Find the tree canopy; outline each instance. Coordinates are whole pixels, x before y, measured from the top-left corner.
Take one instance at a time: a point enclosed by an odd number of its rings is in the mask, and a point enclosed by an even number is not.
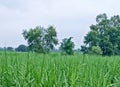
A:
[[[20,45],[16,48],[15,47],[15,51],[22,52],[27,52],[28,50],[27,46],[26,46],[22,44]]]
[[[61,42],[60,51],[61,49],[63,55],[64,54],[67,55],[65,54],[69,55],[73,55],[74,53],[74,49],[73,51],[75,44],[74,46],[74,42],[70,41],[72,40],[72,37],[67,38],[69,39],[66,38],[62,40],[64,41]]]
[[[102,55],[113,55],[120,54],[120,19],[119,15],[113,16],[110,18],[109,19],[105,13],[103,14],[101,14],[96,17],[96,24],[93,25],[93,23],[90,27],[90,30],[86,36],[85,37],[84,44],[85,45],[81,46],[81,51],[84,53],[91,53],[91,52],[93,48],[93,45],[95,49],[97,47],[101,48],[98,50],[102,50]]]
[[[30,51],[40,53],[47,53],[53,49],[54,49],[54,46],[58,44],[57,33],[54,27],[53,26],[49,26],[49,27],[45,29],[44,27],[38,26],[35,28],[31,28],[29,31],[25,30],[23,31],[23,35],[25,39],[25,41],[26,39],[28,43],[28,47]]]

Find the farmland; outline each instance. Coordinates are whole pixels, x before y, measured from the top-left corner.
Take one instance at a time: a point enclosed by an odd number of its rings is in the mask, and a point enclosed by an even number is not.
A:
[[[108,57],[94,56],[86,55],[76,54],[72,56],[61,56],[60,54],[56,54],[56,53],[44,55],[42,54],[23,53],[9,52],[0,52],[0,87],[119,87],[120,83],[120,58],[117,56]]]

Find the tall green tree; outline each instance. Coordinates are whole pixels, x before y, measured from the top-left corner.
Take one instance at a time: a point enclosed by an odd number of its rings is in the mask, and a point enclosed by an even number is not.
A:
[[[67,38],[69,39],[66,38],[62,40],[64,41],[61,42],[60,50],[62,51],[62,54],[69,55],[73,55],[74,53],[74,45],[75,47],[74,42],[70,41],[72,40],[72,37]]]
[[[54,45],[57,45],[58,44],[57,33],[54,27],[53,26],[49,26],[46,30],[46,33],[44,38],[45,42],[46,46],[45,44],[46,48],[49,48],[47,50],[48,52],[53,49],[54,49]]]
[[[100,48],[102,51],[102,55],[113,55],[120,54],[120,50],[119,52],[120,48],[120,18],[117,14],[117,16],[114,16],[109,19],[105,13],[103,14],[101,14],[96,17],[96,22],[97,22],[94,26],[93,23],[90,27],[91,30],[88,33],[85,37],[84,44],[85,45],[81,46],[81,51],[83,51],[83,53],[92,53],[89,51],[91,51],[93,46],[95,46],[100,47]]]
[[[54,49],[54,46],[58,44],[57,33],[54,27],[53,26],[49,26],[46,30],[44,27],[38,26],[37,27],[32,29],[32,27],[29,31],[25,30],[23,31],[23,35],[25,39],[25,41],[26,39],[28,43],[28,47],[30,51],[40,53],[46,53],[50,52],[50,50]]]

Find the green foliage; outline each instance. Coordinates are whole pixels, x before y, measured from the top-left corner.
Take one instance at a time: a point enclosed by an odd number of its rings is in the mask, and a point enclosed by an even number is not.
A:
[[[100,47],[98,46],[92,46],[91,52],[92,54],[101,55],[102,53],[102,51]]]
[[[18,46],[15,50],[15,51],[22,52],[27,52],[28,50],[27,46],[26,46],[22,44]]]
[[[57,33],[54,27],[52,26],[51,26],[47,28],[46,33],[44,39],[45,39],[45,43],[48,49],[48,52],[50,49],[54,49],[54,45],[57,45],[58,44]]]
[[[61,44],[60,49],[62,52],[62,54],[64,54],[67,55],[65,54],[72,55],[74,54],[74,51],[73,51],[75,44],[74,46],[74,42],[71,41],[72,37],[68,38],[67,40],[67,38],[63,39],[63,42]]]
[[[0,49],[0,51],[3,51],[4,50],[1,46]]]
[[[25,39],[26,40],[27,40],[29,46],[28,47],[30,51],[40,53],[47,53],[55,47],[53,46],[58,44],[57,34],[54,27],[52,26],[50,26],[46,29],[42,27],[38,26],[36,28],[32,29],[28,30],[30,31],[25,30],[23,31],[23,35]]]
[[[14,51],[14,48],[12,47],[7,47],[6,50],[9,51]]]
[[[0,87],[119,87],[120,85],[120,60],[119,56],[106,57],[89,55],[83,55],[77,54],[73,56],[62,56],[58,54],[45,54],[47,55],[32,53],[27,54],[29,53],[5,52],[7,53],[1,52],[0,55]]]
[[[101,14],[97,16],[96,20],[97,24],[93,25],[90,26],[91,31],[85,36],[84,44],[85,45],[81,46],[81,51],[83,51],[83,53],[90,53],[90,50],[91,52],[93,46],[97,46],[100,47],[101,51],[102,49],[102,55],[113,55],[120,54],[119,51],[120,53],[119,49],[120,51],[120,18],[117,14],[117,16],[114,16],[109,19],[108,19],[106,14]]]

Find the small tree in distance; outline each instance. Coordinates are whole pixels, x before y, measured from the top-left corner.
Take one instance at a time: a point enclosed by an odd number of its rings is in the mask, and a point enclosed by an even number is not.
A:
[[[73,51],[75,44],[74,46],[74,42],[71,41],[72,37],[70,37],[67,39],[68,38],[63,39],[63,41],[61,43],[60,49],[62,54],[67,55],[73,55],[74,53],[74,49]]]
[[[14,48],[12,47],[7,47],[6,50],[9,51],[14,51]]]
[[[27,52],[28,50],[27,46],[26,46],[22,44],[20,45],[16,48],[15,47],[15,51],[22,52]]]

